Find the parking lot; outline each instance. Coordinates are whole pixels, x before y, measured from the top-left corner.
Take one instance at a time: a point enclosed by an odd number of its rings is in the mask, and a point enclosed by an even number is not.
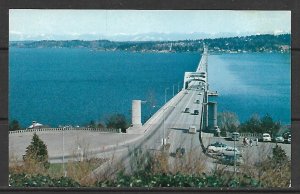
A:
[[[252,146],[250,144],[246,145],[243,142],[243,138],[240,138],[239,141],[234,141],[229,138],[219,137],[205,137],[207,138],[203,138],[204,145],[207,149],[208,145],[214,144],[217,142],[224,146],[225,145],[228,147],[235,148],[235,153],[233,149],[229,149],[229,151],[222,151],[210,150],[209,155],[216,159],[221,157],[225,155],[231,155],[238,154],[242,157],[244,161],[246,161],[250,164],[254,164],[258,162],[263,161],[267,157],[272,155],[272,149],[277,145],[281,146],[286,153],[289,158],[291,158],[291,144],[285,143],[264,142],[258,141],[260,142],[253,141]]]

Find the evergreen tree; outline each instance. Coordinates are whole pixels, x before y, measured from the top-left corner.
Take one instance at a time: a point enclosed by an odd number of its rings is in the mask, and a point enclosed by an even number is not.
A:
[[[284,164],[288,161],[288,157],[287,157],[286,153],[281,146],[275,145],[277,146],[273,148],[273,157],[272,157],[274,162],[276,163],[274,164],[280,165]]]
[[[31,143],[26,149],[26,153],[24,159],[24,161],[29,160],[34,161],[34,162],[43,164],[44,167],[47,168],[49,167],[48,158],[48,154],[47,147],[44,143],[38,136],[35,132],[34,134]]]
[[[275,123],[269,114],[265,115],[261,120],[261,129],[262,127],[263,132],[268,133],[270,133],[272,136],[273,137],[277,134],[281,126],[280,127],[280,123],[276,122]]]
[[[94,120],[91,120],[88,126],[88,127],[92,128],[96,128],[96,124]]]
[[[261,121],[258,115],[254,114],[256,115],[252,115],[251,118],[240,126],[240,131],[243,132],[258,133],[262,133]]]

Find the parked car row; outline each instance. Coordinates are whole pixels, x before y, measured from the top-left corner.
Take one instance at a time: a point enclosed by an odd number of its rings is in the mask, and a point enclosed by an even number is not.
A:
[[[287,139],[285,139],[281,136],[277,136],[273,139],[272,139],[270,134],[268,133],[263,133],[260,139],[260,141],[265,142],[271,142],[273,141],[277,143],[291,143],[291,135],[289,134]],[[231,134],[229,138],[233,141],[239,141],[240,137],[240,134],[238,132],[235,132],[231,133]],[[254,140],[256,139],[255,137]]]
[[[281,136],[276,136],[273,140],[273,142],[280,143],[291,143],[291,134],[290,136],[289,134],[287,139],[283,139],[285,138]],[[264,132],[262,139],[263,142],[271,142],[272,140],[271,136],[269,135],[271,134],[265,133]]]

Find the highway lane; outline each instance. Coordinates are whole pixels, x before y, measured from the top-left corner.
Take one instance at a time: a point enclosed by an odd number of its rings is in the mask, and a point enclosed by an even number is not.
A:
[[[168,121],[167,124],[170,135],[169,139],[171,146],[170,152],[175,152],[177,148],[182,147],[188,150],[191,145],[191,144],[196,145],[198,146],[200,141],[199,142],[199,137],[198,132],[200,129],[200,123],[202,106],[203,98],[203,91],[202,93],[201,91],[202,95],[198,95],[200,91],[199,91],[193,87],[189,90],[188,98],[189,96],[190,100],[188,102],[184,101],[180,102],[182,103],[177,106],[179,106],[179,110],[184,110],[186,106],[187,107],[190,108],[191,113],[186,113],[178,111],[174,114],[177,114],[177,119],[173,121]],[[197,134],[192,134],[188,132],[190,126],[196,126],[197,130]],[[193,112],[195,110],[199,110],[199,115],[194,115]],[[195,100],[199,100],[200,102],[199,104],[195,104]]]
[[[114,156],[115,161],[123,161],[123,163],[127,168],[130,167],[130,150],[133,150],[135,148],[139,148],[145,150],[160,150],[163,142],[163,135],[167,139],[167,143],[170,144],[170,153],[175,152],[178,147],[184,147],[188,152],[195,147],[198,150],[197,153],[201,154],[200,147],[199,133],[200,129],[200,123],[202,111],[202,107],[203,97],[204,91],[200,91],[198,88],[206,87],[199,82],[199,81],[190,81],[188,90],[184,90],[176,95],[181,95],[184,91],[184,96],[170,106],[169,101],[163,108],[163,115],[161,116],[154,122],[149,126],[147,126],[146,132],[141,139],[132,143],[127,145],[127,151],[122,148],[125,151],[118,151],[118,150],[107,152]],[[206,69],[207,55],[207,49],[200,61],[196,72],[203,71],[207,73]],[[196,126],[198,131],[196,134],[192,134],[188,133],[188,128],[192,125]],[[199,110],[199,114],[195,115],[188,113],[183,113],[184,109],[188,107],[192,113],[195,110]],[[106,168],[105,165],[96,169],[95,174],[100,174],[102,170]],[[197,98],[199,100],[199,104],[194,103]],[[117,149],[121,149],[119,146]],[[143,127],[145,127],[146,123]],[[172,164],[172,158],[171,161]]]
[[[211,169],[207,167],[208,161],[212,159],[205,156],[202,152],[199,138],[200,126],[202,114],[202,106],[204,91],[197,89],[198,82],[194,82],[197,84],[193,84],[189,91],[191,99],[187,102],[183,101],[181,105],[181,109],[184,109],[184,107],[190,107],[191,113],[178,113],[178,117],[179,119],[174,122],[169,123],[170,127],[168,129],[170,133],[169,138],[170,148],[169,152],[171,157],[169,159],[169,164],[175,168],[182,160],[187,160],[186,163],[192,168],[196,169],[202,165],[205,169]],[[185,156],[181,159],[177,153],[176,157],[176,149],[184,148],[185,152]],[[197,130],[196,134],[191,133],[190,134],[188,130],[191,125],[196,126]],[[199,115],[191,114],[195,110],[199,110]],[[196,100],[199,100],[199,104],[195,103]]]
[[[200,149],[199,132],[192,134],[188,133],[189,126],[193,125],[197,126],[198,131],[199,130],[200,124],[203,95],[198,95],[200,91],[198,91],[197,86],[198,82],[191,83],[191,88],[178,102],[168,106],[165,109],[165,136],[167,139],[167,141],[170,145],[170,152],[174,152],[178,147],[183,146],[188,150],[190,149],[192,144],[198,149],[201,154]],[[124,166],[130,169],[130,157],[131,151],[136,148],[141,149],[144,151],[157,151],[161,150],[162,145],[163,133],[163,116],[160,116],[157,121],[150,126],[147,130],[148,132],[143,137],[136,141],[132,143],[125,146],[119,147],[114,150],[105,153],[101,153],[97,154],[97,157],[113,157],[116,163],[122,161]],[[195,109],[199,110],[199,115],[194,115],[190,113],[182,113],[186,107],[189,107],[191,111]],[[95,174],[100,174],[105,167],[106,166],[102,166],[95,171]],[[194,103],[195,99],[199,99],[200,103],[198,104]],[[112,167],[114,164],[109,163]]]

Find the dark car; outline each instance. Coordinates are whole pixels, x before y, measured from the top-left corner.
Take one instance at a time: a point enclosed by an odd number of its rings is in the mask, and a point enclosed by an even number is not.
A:
[[[199,110],[194,110],[194,115],[199,115]]]
[[[189,108],[185,108],[184,113],[189,113],[190,111],[190,109]]]
[[[242,159],[239,155],[233,156],[235,155],[225,155],[219,159],[219,162],[225,165],[234,165],[234,162],[237,166],[238,165],[242,164]]]

